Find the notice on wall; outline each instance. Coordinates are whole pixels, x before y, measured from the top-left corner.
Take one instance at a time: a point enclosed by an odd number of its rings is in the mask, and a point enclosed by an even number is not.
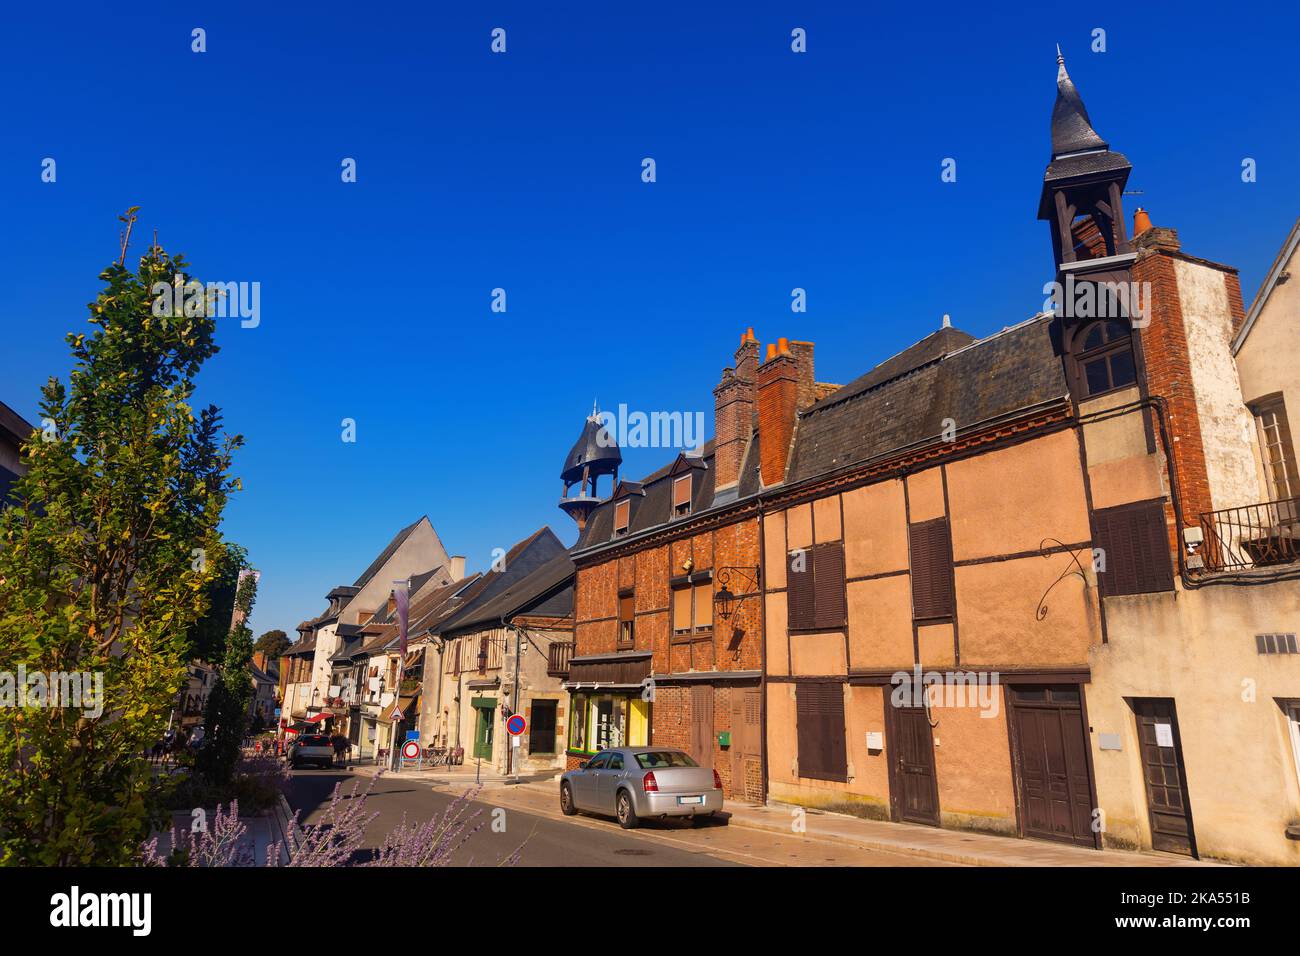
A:
[[[1165,723],[1158,723],[1154,724],[1156,735],[1157,746],[1173,748],[1174,744],[1171,724]]]

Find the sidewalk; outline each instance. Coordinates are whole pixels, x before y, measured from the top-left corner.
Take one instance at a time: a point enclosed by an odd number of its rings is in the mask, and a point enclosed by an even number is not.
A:
[[[387,778],[426,782],[432,784],[474,786],[476,781],[476,769],[472,762],[450,768],[446,766],[424,770],[407,769],[396,771],[369,763],[352,765],[347,768],[355,776],[374,777],[382,770]],[[535,784],[549,787],[548,793],[554,790],[561,773],[559,769],[542,773],[522,774],[518,777],[518,786]],[[505,775],[483,768],[478,775],[478,780],[485,790],[516,785],[516,776]]]
[[[945,862],[976,866],[1164,867],[1217,866],[1173,854],[1108,849],[1101,851],[1036,840],[865,819],[807,808],[803,816],[803,833],[793,831],[796,807],[777,803],[764,806],[728,803],[724,811],[730,826],[902,854]],[[556,782],[552,781],[524,783],[517,787],[502,783],[484,787],[495,800],[518,798],[519,809],[558,813]]]

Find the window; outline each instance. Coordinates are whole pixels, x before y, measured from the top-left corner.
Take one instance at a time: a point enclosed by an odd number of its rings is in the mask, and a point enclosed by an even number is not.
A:
[[[681,638],[689,639],[711,633],[713,622],[713,583],[711,579],[691,583],[689,580],[675,585],[672,594],[674,639]]]
[[[796,686],[798,757],[798,776],[805,778],[845,781],[847,777],[847,767],[843,691],[842,684],[831,682],[799,682]]]
[[[1127,321],[1112,319],[1093,323],[1081,330],[1076,341],[1080,342],[1075,358],[1079,393],[1081,397],[1091,397],[1136,383],[1136,371],[1132,345],[1131,327]]]
[[[643,746],[648,744],[649,722],[649,704],[638,696],[619,694],[576,693],[571,696],[570,722],[568,741],[568,751],[588,754],[618,746]]]
[[[529,723],[529,754],[555,754],[557,701],[553,700],[533,699],[531,703],[531,713]]]
[[[1281,395],[1275,395],[1251,405],[1259,431],[1261,455],[1273,500],[1284,500],[1300,496],[1300,478],[1297,474],[1296,459],[1284,403]]]
[[[624,770],[624,763],[622,753],[615,753],[610,756],[607,764],[607,768],[613,771]]]
[[[591,770],[603,769],[609,761],[609,755],[605,753],[601,753],[588,762],[586,769]]]
[[[689,515],[691,509],[692,477],[689,473],[678,477],[673,480],[673,516],[679,516]]]
[[[635,641],[634,595],[631,591],[619,595],[619,616],[618,647],[624,649],[634,647]]]
[[[1283,705],[1285,710],[1297,775],[1300,779],[1300,700],[1290,700]]]
[[[946,517],[913,524],[909,528],[913,611],[915,620],[932,620],[950,618],[954,615],[954,589],[952,555],[949,527]]]
[[[615,503],[614,512],[613,533],[615,537],[621,536],[627,533],[630,521],[630,499],[626,498]]]
[[[790,553],[787,577],[788,593],[788,629],[793,630],[824,630],[842,628],[846,621],[843,547],[840,542],[817,545],[812,548],[796,550]]]
[[[649,770],[667,768],[697,767],[698,765],[689,755],[681,751],[653,751],[636,754],[635,758],[641,769]]]
[[[1102,595],[1112,596],[1173,590],[1171,548],[1162,500],[1154,500],[1099,510],[1094,513],[1095,540],[1094,547],[1102,550],[1102,569],[1098,574]]]

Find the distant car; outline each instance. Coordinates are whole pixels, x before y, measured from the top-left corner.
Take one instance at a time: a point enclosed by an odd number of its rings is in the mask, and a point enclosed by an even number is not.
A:
[[[314,763],[324,768],[332,767],[335,754],[330,738],[326,735],[303,735],[290,743],[287,752],[287,758],[291,766],[296,769],[307,763]]]
[[[713,816],[723,809],[722,785],[716,770],[701,767],[683,750],[666,747],[624,747],[602,751],[575,770],[563,773],[560,783],[561,810],[566,815],[575,815],[579,810],[615,816],[624,829],[636,828],[644,818],[689,817],[696,818]]]

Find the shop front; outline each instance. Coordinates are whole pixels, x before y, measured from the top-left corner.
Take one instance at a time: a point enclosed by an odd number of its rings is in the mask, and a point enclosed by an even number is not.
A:
[[[569,720],[566,744],[566,767],[573,769],[599,751],[619,746],[642,746],[650,744],[653,703],[653,685],[650,681],[650,653],[646,651],[583,656],[572,658],[565,687],[570,693]]]

